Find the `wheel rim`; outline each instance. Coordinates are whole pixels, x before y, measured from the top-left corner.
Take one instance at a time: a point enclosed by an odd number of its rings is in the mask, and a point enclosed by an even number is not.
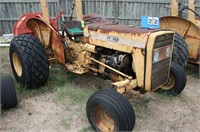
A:
[[[95,107],[93,113],[94,120],[98,128],[102,131],[114,131],[114,121],[112,117],[106,109],[102,107]]]
[[[172,89],[175,83],[175,78],[171,75],[173,74],[170,74],[168,79],[167,83],[162,86],[161,89],[165,90],[169,90]]]
[[[22,74],[22,67],[19,57],[15,52],[12,57],[13,61],[14,68],[18,76],[21,76]]]

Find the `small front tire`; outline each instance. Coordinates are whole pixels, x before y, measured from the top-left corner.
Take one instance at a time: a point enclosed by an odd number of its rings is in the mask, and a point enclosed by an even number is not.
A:
[[[133,109],[131,105],[127,99],[124,96],[117,92],[111,89],[106,89],[99,91],[91,96],[88,101],[87,104],[86,108],[87,114],[88,119],[92,127],[95,131],[132,131],[134,127],[135,123],[135,114]]]
[[[159,88],[161,88],[160,91],[168,94],[177,95],[181,93],[185,87],[187,79],[186,81],[186,74],[183,68],[184,67],[182,67],[178,64],[177,64],[174,62],[172,62],[170,70],[170,74],[168,80],[168,82],[162,86]]]

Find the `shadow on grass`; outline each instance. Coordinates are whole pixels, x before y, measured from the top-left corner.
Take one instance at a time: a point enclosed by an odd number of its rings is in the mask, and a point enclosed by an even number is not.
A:
[[[160,92],[154,92],[143,94],[139,94],[141,93],[137,92],[134,91],[125,96],[129,99],[129,100],[132,105],[133,108],[137,117],[137,118],[141,118],[145,119],[152,115],[152,110],[150,109],[157,109],[158,106],[161,106],[165,104],[173,104],[178,98],[182,97],[182,94],[176,96],[167,94],[168,93]]]
[[[200,66],[199,65],[189,64],[188,65],[186,68],[186,74],[189,75],[190,75],[195,78],[199,78],[200,80]]]
[[[91,74],[77,75],[70,72],[63,68],[61,65],[57,64],[53,64],[50,68],[49,78],[46,84],[42,87],[34,89],[27,89],[16,83],[16,89],[19,96],[19,97],[24,98],[33,97],[31,96],[40,95],[45,93],[49,93],[54,92],[57,94],[57,98],[56,99],[60,100],[64,99],[65,96],[67,96],[76,102],[78,102],[78,100],[82,100],[86,99],[90,95],[99,89],[106,88],[108,87],[108,82],[102,83],[103,80]]]

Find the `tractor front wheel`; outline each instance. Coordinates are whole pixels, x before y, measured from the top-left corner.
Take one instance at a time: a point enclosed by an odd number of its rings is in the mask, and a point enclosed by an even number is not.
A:
[[[92,127],[95,131],[132,131],[134,127],[135,123],[135,116],[134,111],[131,105],[127,99],[124,96],[117,92],[111,89],[106,89],[99,91],[91,96],[88,101],[87,104],[86,108],[87,114],[88,119]]]
[[[160,91],[168,94],[177,95],[181,93],[185,87],[186,83],[186,75],[184,70],[183,67],[182,67],[179,65],[173,62],[172,63],[171,65],[169,77],[167,83],[162,86],[161,87]]]
[[[11,41],[10,50],[10,60],[12,69],[15,77],[18,82],[24,86],[28,88],[40,87],[41,86],[45,84],[48,79],[49,75],[49,72],[48,59],[43,46],[38,39],[34,36],[30,34],[23,34],[18,36],[17,36]]]

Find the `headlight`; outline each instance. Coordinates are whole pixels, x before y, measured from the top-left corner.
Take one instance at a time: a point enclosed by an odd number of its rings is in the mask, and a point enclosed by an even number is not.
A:
[[[159,61],[160,55],[159,50],[155,50],[154,52],[154,56],[153,61],[155,63]]]
[[[166,57],[170,57],[171,49],[169,46],[166,50]]]

